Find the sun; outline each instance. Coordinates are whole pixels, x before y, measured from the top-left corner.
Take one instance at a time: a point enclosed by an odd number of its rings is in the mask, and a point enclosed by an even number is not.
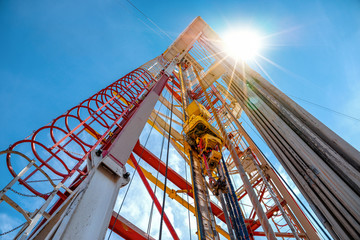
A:
[[[242,61],[252,60],[258,55],[260,54],[260,50],[263,48],[263,44],[261,36],[257,32],[253,30],[245,29],[247,30],[242,30],[229,32],[223,37],[225,51],[228,55],[238,60],[244,60]]]

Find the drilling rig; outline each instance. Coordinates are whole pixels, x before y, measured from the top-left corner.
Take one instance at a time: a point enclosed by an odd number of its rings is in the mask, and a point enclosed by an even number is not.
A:
[[[360,153],[278,89],[244,63],[239,63],[224,53],[222,40],[201,17],[197,17],[162,54],[127,74],[37,130],[25,139],[11,144],[9,148],[0,152],[1,163],[5,163],[12,177],[0,193],[0,206],[5,209],[11,208],[25,223],[13,229],[16,239],[103,239],[108,230],[125,239],[155,239],[151,234],[127,219],[119,210],[114,209],[119,192],[126,195],[136,174],[144,185],[161,217],[160,226],[160,240],[163,221],[172,239],[180,239],[176,225],[165,210],[165,195],[172,199],[197,219],[190,230],[200,239],[236,239],[247,240],[265,237],[269,239],[360,239]],[[314,212],[319,221],[302,205],[287,183],[258,147],[240,122],[241,115],[246,115],[298,188]],[[151,146],[139,139],[146,126],[156,130],[167,145],[166,161],[152,152]],[[169,145],[180,156],[190,179],[169,166]],[[150,184],[162,190],[164,196],[162,205]],[[155,108],[160,105],[167,110],[168,114]],[[29,204],[36,208],[29,211]],[[140,160],[147,164],[141,167]],[[159,179],[159,175],[163,176],[164,182]],[[144,196],[139,195],[133,201]]]

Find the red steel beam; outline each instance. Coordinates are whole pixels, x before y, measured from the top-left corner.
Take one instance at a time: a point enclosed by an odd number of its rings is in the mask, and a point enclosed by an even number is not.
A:
[[[180,81],[177,76],[177,74],[174,74],[175,78],[177,81],[174,80],[173,82],[175,86],[179,89],[181,89],[180,82],[179,84]]]
[[[159,172],[163,175],[165,175],[165,173],[166,167],[164,162],[163,162],[159,159],[151,152],[147,149],[145,148],[138,142],[135,146],[133,150],[133,152],[143,159],[156,170],[159,168]],[[178,187],[183,190],[188,189],[187,194],[192,197],[193,197],[192,190],[192,185],[188,182],[176,172],[172,169],[169,166],[167,175],[168,179]],[[217,205],[212,202],[211,203],[211,208],[214,215],[216,216],[225,223],[226,223],[225,218],[223,214],[223,212]]]
[[[166,87],[169,91],[170,92],[171,92],[174,97],[180,102],[182,101],[180,95],[174,91],[173,92],[172,86],[170,86],[169,82],[168,84],[167,82]]]
[[[137,171],[147,190],[154,202],[156,207],[158,210],[161,215],[162,210],[163,210],[161,205],[153,191],[144,174],[140,167],[139,168],[138,163],[135,158],[133,154],[132,155],[131,153],[130,158],[134,165],[136,170]],[[173,238],[173,239],[180,240],[176,232],[167,216],[165,212],[164,213],[164,221],[169,231]]]
[[[212,103],[213,103],[214,106],[219,100],[214,94],[215,98]]]
[[[113,211],[111,219],[109,225],[109,229],[111,229],[117,234],[123,238],[127,239],[128,240],[155,240],[155,239],[147,234],[123,217],[117,214],[117,213]]]

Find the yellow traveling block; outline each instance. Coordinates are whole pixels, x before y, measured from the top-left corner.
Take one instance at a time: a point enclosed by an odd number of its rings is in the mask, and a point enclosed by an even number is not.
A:
[[[221,150],[224,142],[219,133],[207,120],[211,117],[209,113],[204,106],[194,100],[187,108],[186,110],[190,118],[185,122],[183,130],[187,137],[187,143],[196,148],[200,141],[202,141],[202,151],[198,150],[199,156],[194,158],[202,159],[202,153],[207,154],[211,149],[211,153],[205,158],[207,158],[208,165],[211,172],[215,170],[218,165],[222,155],[218,150]],[[204,167],[204,172],[206,175],[206,170]]]
[[[221,149],[223,144],[223,143],[222,139],[221,139],[209,134],[205,134],[205,135],[201,137],[203,141],[204,147],[204,149],[211,148],[211,149],[215,149],[215,146],[218,145],[219,149]]]
[[[191,101],[193,102],[189,104],[186,110],[186,111],[188,114],[188,116],[193,116],[191,115],[200,116],[202,117],[206,120],[208,120],[211,116],[207,109],[201,104],[194,100],[195,101]]]
[[[210,154],[208,158],[208,163],[210,170],[214,170],[218,165],[222,155],[221,154],[220,152],[213,150]]]
[[[190,118],[185,124],[184,127],[184,132],[185,134],[193,139],[196,139],[203,136],[203,135],[207,133],[219,138],[220,138],[220,136],[217,130],[212,126],[202,117],[193,115]]]

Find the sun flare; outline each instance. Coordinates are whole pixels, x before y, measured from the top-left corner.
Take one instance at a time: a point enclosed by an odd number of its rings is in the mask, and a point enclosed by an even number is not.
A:
[[[264,45],[260,36],[256,31],[250,30],[242,30],[240,31],[234,31],[227,33],[223,39],[224,43],[225,50],[228,55],[238,60],[253,60],[256,56],[260,54],[260,51]]]

